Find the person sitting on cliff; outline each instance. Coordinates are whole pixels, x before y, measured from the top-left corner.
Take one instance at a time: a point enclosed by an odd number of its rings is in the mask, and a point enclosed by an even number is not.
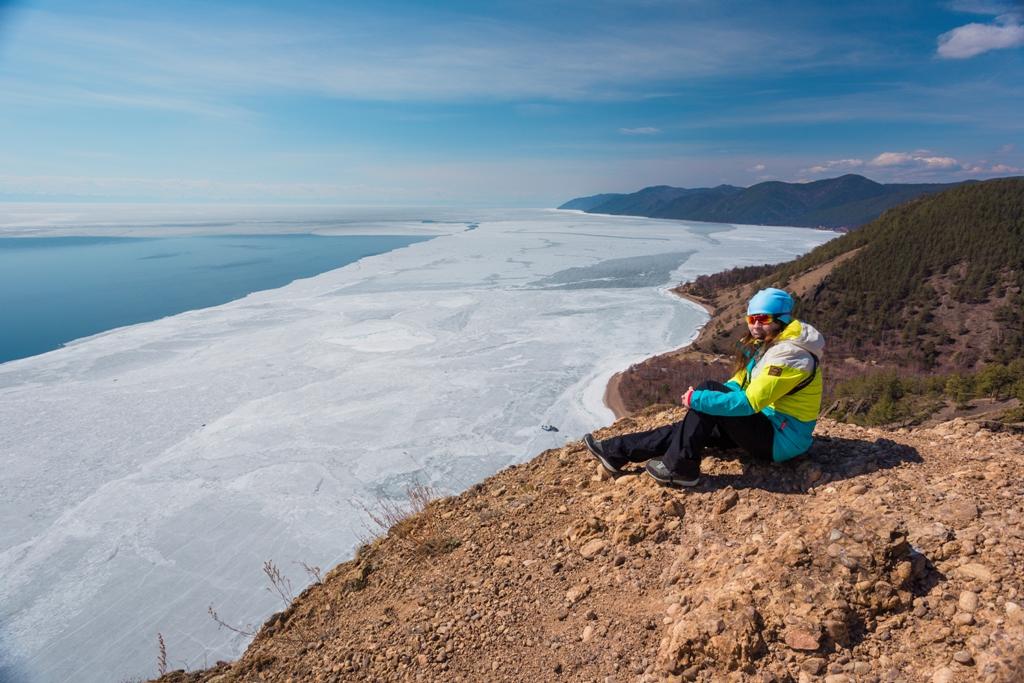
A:
[[[597,440],[590,434],[585,435],[584,444],[611,475],[620,475],[625,464],[646,462],[645,472],[662,485],[691,487],[699,484],[701,459],[705,447],[741,448],[758,461],[768,462],[788,460],[809,450],[822,398],[822,375],[819,364],[824,347],[824,338],[815,328],[793,317],[794,300],[786,291],[768,287],[754,295],[748,303],[746,319],[748,332],[740,341],[734,376],[724,384],[709,380],[687,390],[680,400],[689,410],[682,421],[648,431]]]

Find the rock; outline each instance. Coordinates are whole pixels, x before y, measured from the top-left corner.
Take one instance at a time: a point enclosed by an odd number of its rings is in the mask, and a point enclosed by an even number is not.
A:
[[[594,635],[594,627],[591,625],[587,625],[583,630],[581,636],[581,640],[584,642],[589,642],[593,639]]]
[[[973,657],[969,651],[965,650],[960,650],[953,655],[953,658],[957,663],[968,666],[972,665],[974,661]]]
[[[958,605],[963,612],[970,613],[974,613],[978,606],[978,597],[977,593],[970,591],[962,591],[959,596]]]
[[[676,500],[670,500],[665,503],[661,511],[662,515],[666,517],[683,517],[685,513],[685,508],[682,503]]]
[[[814,465],[809,465],[806,469],[804,476],[804,483],[805,487],[810,487],[822,479],[823,474],[820,468]]]
[[[849,490],[849,492],[854,495],[861,495],[867,492],[867,488],[864,484],[858,484],[853,486]]]
[[[959,626],[965,626],[970,625],[974,623],[974,617],[972,614],[965,612],[961,612],[954,615],[952,619],[953,623]]]
[[[506,568],[510,566],[515,562],[515,558],[510,555],[501,555],[494,559],[493,566],[500,568]]]
[[[972,501],[960,498],[948,501],[939,506],[935,511],[935,517],[940,521],[956,528],[961,528],[973,522],[979,515],[979,511],[977,505]]]
[[[685,619],[677,620],[671,625],[658,650],[657,665],[660,670],[676,672],[696,666],[704,669],[721,667],[727,670],[735,670],[751,666],[768,651],[763,635],[763,618],[755,606],[751,593],[744,591],[728,590],[706,595]]]
[[[942,642],[952,634],[952,629],[940,622],[936,621],[935,622],[927,623],[920,629],[919,636],[920,640],[925,643],[932,642]]]
[[[939,522],[932,522],[914,526],[909,529],[909,538],[913,545],[932,553],[953,537],[952,529]]]
[[[849,638],[848,626],[845,621],[838,619],[828,619],[824,621],[823,626],[829,638],[838,643],[846,643]]]
[[[603,539],[595,539],[584,544],[580,550],[580,554],[586,559],[592,559],[606,551],[609,545],[607,541]]]
[[[969,563],[957,568],[956,573],[963,577],[975,579],[984,583],[990,583],[995,580],[995,576],[992,571],[983,565],[978,563]]]
[[[592,590],[590,584],[581,584],[571,588],[566,592],[565,597],[566,601],[571,605],[574,605],[589,595]]]
[[[798,628],[788,628],[784,635],[784,641],[788,647],[795,650],[806,651],[812,651],[817,650],[820,646],[820,641],[818,636],[806,630]]]
[[[952,683],[955,677],[953,670],[948,667],[941,667],[933,673],[931,679],[932,683]]]
[[[800,665],[800,670],[812,675],[819,675],[825,670],[825,660],[818,657],[812,657],[803,661]]]
[[[724,494],[717,503],[715,509],[716,514],[721,514],[735,507],[739,499],[739,495],[735,490],[729,489]]]
[[[869,662],[863,661],[858,661],[853,664],[853,673],[860,677],[868,675],[871,671],[871,666]]]
[[[852,683],[852,678],[848,675],[844,673],[839,673],[837,674],[833,674],[827,675],[824,679],[825,683]]]

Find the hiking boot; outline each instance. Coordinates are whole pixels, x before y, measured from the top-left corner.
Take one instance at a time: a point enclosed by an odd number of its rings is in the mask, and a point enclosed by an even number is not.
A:
[[[700,482],[700,472],[699,463],[683,460],[683,467],[687,470],[684,474],[671,471],[660,459],[651,459],[646,464],[644,468],[647,474],[660,484],[667,486],[684,487],[694,487]]]
[[[587,433],[583,438],[583,441],[588,450],[602,465],[607,472],[613,475],[618,475],[623,473],[622,467],[626,465],[628,461],[626,459],[605,454],[600,441],[594,439],[592,434]]]

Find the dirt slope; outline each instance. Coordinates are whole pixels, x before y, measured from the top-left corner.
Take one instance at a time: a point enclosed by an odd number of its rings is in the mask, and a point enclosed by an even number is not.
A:
[[[893,433],[826,421],[819,423],[817,442],[808,456],[780,465],[745,465],[730,452],[704,460],[705,481],[693,491],[664,489],[642,474],[607,479],[578,441],[543,453],[524,465],[507,469],[459,496],[437,501],[334,570],[264,626],[241,660],[201,672],[167,674],[163,681],[681,681],[1024,681],[1024,439],[961,421]],[[618,421],[598,436],[646,428],[680,418],[683,409],[660,407]]]

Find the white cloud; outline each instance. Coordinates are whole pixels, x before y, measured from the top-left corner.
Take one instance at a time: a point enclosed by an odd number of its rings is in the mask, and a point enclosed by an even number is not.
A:
[[[914,153],[896,152],[883,152],[870,161],[867,165],[875,167],[905,167],[935,170],[944,170],[960,168],[960,163],[955,159],[950,157],[932,156],[926,156],[927,152],[919,151]]]
[[[766,165],[762,163],[759,163],[747,169],[750,172],[760,172],[766,170]]]
[[[967,59],[991,50],[1012,48],[1024,45],[1024,28],[1021,24],[1020,16],[1015,14],[1006,14],[997,18],[996,24],[971,23],[954,29],[939,36],[937,52],[940,57],[951,59]]]
[[[970,162],[962,162],[953,157],[943,156],[928,150],[916,150],[912,152],[889,151],[881,153],[867,161],[854,158],[835,160],[813,165],[800,170],[798,175],[804,177],[825,174],[834,174],[840,171],[861,168],[875,179],[884,182],[951,181],[963,178],[967,174],[974,176],[993,176],[1020,173],[1024,170],[1005,163],[993,163],[987,160],[981,160]]]
[[[849,158],[845,159],[830,160],[818,165],[815,165],[801,170],[801,174],[817,174],[856,169],[862,167],[865,163],[863,160],[855,158]]]
[[[653,127],[640,127],[636,128],[620,128],[619,132],[626,135],[654,135],[662,132],[659,128]]]

